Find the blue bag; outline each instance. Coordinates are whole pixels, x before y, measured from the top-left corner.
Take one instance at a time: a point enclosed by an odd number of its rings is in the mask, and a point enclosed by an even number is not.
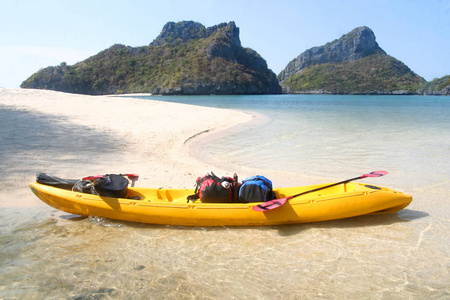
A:
[[[264,176],[258,175],[257,176],[247,177],[242,183],[242,185],[239,191],[239,201],[243,203],[258,202],[263,202],[274,199],[272,188],[272,182]]]

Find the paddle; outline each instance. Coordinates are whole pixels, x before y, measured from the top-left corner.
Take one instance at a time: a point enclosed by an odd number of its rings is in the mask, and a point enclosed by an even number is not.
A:
[[[350,179],[346,180],[336,183],[324,186],[297,194],[280,199],[276,199],[272,200],[266,202],[252,207],[253,211],[265,211],[272,210],[285,204],[287,201],[299,196],[309,193],[324,189],[346,183],[356,180],[361,179],[368,177],[380,177],[389,173],[386,171],[375,171]]]

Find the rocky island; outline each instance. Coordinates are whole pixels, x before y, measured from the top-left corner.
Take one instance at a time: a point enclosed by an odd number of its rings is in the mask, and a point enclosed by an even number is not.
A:
[[[199,23],[191,21],[166,23],[158,37],[147,46],[133,47],[117,44],[83,61],[71,66],[64,63],[55,67],[48,67],[37,72],[22,83],[21,88],[49,89],[64,92],[97,95],[106,94],[147,93],[169,95],[182,94],[186,95],[217,94],[274,94],[281,93],[281,88],[275,74],[268,69],[266,61],[254,50],[242,47],[239,36],[239,29],[234,22],[224,23],[208,28]]]
[[[342,94],[413,94],[425,80],[413,72],[402,62],[388,55],[377,43],[373,31],[367,27],[358,27],[340,38],[325,45],[308,49],[290,62],[278,76],[285,92],[290,93],[319,93]]]
[[[407,65],[386,53],[377,43],[374,32],[366,26],[356,28],[340,38],[321,46],[308,49],[292,60],[277,76],[269,69],[265,60],[254,50],[242,47],[239,36],[239,29],[234,22],[224,23],[207,28],[201,24],[193,21],[168,22],[156,39],[147,46],[133,47],[117,44],[83,61],[71,66],[63,63],[58,66],[41,69],[23,82],[21,88],[47,89],[72,93],[96,95],[109,94],[147,93],[164,95],[257,94],[301,93],[306,94],[365,94],[384,95],[389,94],[450,95],[450,75],[429,82],[412,71]]]

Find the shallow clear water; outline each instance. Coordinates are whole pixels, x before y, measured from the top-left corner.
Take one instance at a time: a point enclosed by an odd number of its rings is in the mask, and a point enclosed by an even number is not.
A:
[[[255,96],[152,97],[154,99],[225,108],[234,108],[261,113],[270,119],[267,123],[214,141],[201,149],[201,156],[217,161],[226,161],[234,164],[266,169],[283,170],[308,176],[320,176],[336,179],[356,176],[372,170],[382,169],[390,172],[389,182],[394,186],[411,187],[433,183],[450,177],[448,157],[450,148],[450,97],[398,96],[363,96],[309,95],[266,95]]]
[[[312,96],[280,95],[276,96],[260,96],[150,97],[154,99],[241,109],[266,115],[269,121],[252,127],[245,126],[244,131],[214,141],[203,148],[200,154],[214,161],[226,160],[235,164],[264,169],[282,170],[289,174],[301,174],[319,179],[345,180],[380,168],[390,172],[388,176],[373,179],[373,183],[398,188],[413,195],[414,199],[409,207],[397,214],[369,216],[319,223],[253,228],[188,228],[173,226],[157,226],[119,222],[92,217],[80,218],[45,206],[29,207],[4,207],[0,209],[0,299],[295,299],[450,299],[450,231],[449,204],[450,177],[448,160],[450,147],[450,97],[358,96]],[[97,136],[90,146],[106,142],[109,137]],[[71,128],[71,137],[78,137],[76,128]],[[23,197],[36,197],[30,192]],[[15,148],[9,143],[8,152]],[[13,155],[5,160],[18,159]]]

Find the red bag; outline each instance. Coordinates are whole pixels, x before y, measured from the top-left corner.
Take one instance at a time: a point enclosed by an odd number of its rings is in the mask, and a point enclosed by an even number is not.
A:
[[[234,190],[237,180],[237,175],[235,179],[230,177],[224,177],[220,178],[212,172],[211,173],[197,179],[195,193],[196,194],[188,196],[188,200],[194,201],[199,199],[204,203],[226,203],[233,202]]]

